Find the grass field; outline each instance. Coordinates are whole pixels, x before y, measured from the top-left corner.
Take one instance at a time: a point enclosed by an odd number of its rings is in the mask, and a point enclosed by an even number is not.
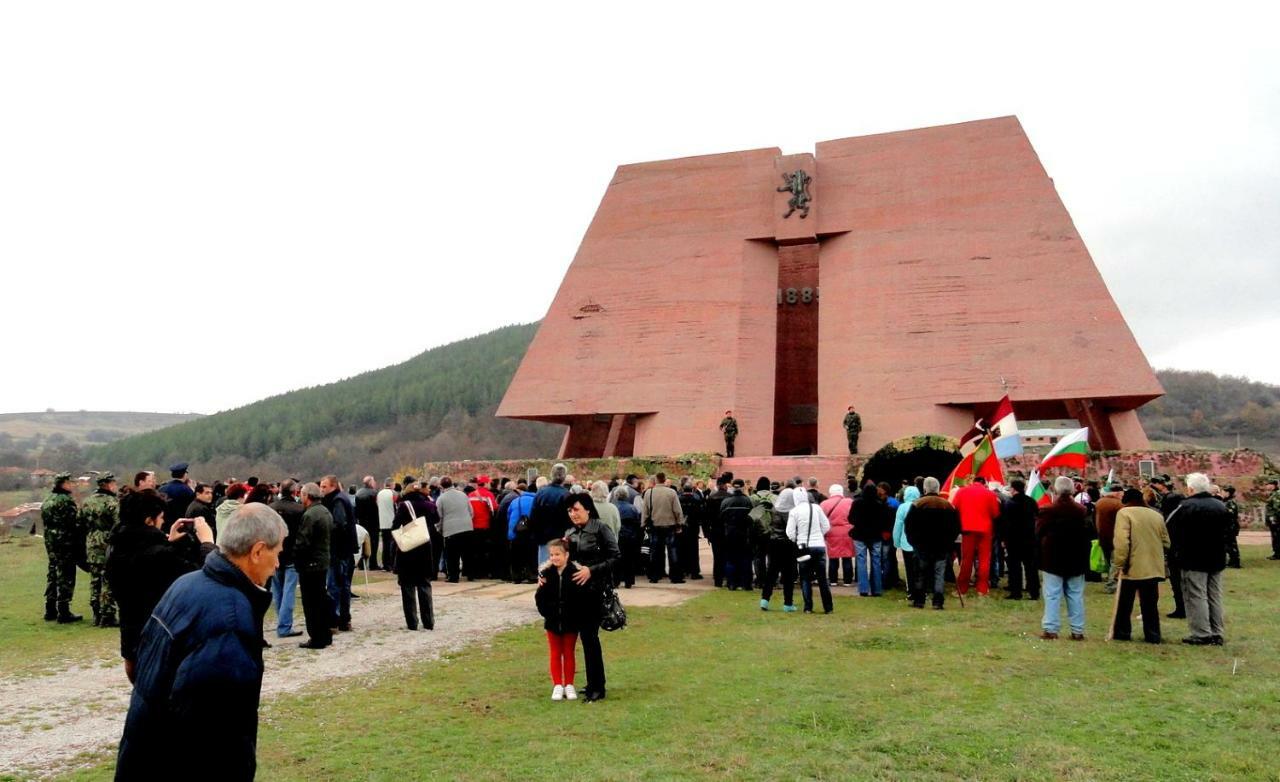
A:
[[[603,637],[609,679],[608,700],[596,704],[550,703],[544,637],[537,625],[514,631],[441,662],[411,663],[393,673],[355,678],[265,704],[260,715],[259,780],[564,779],[858,779],[1133,780],[1276,779],[1273,742],[1280,728],[1280,627],[1275,614],[1280,568],[1257,546],[1246,548],[1246,569],[1227,572],[1227,646],[1194,648],[1178,644],[1186,623],[1166,619],[1164,646],[1103,642],[1112,600],[1095,584],[1087,585],[1087,641],[1040,641],[1038,603],[971,599],[965,609],[952,597],[945,612],[910,610],[898,597],[859,599],[839,589],[833,616],[790,614],[760,612],[754,595],[716,591],[674,608],[633,610],[629,628]],[[72,643],[93,635],[93,628],[14,627],[13,588],[34,589],[32,568],[11,574],[0,568],[6,597],[0,618],[0,663],[20,662]],[[105,753],[100,764],[65,777],[78,780],[110,779],[111,761]]]

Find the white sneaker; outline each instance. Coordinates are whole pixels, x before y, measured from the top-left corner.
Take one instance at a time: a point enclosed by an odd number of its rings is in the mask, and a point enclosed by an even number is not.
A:
[[[552,701],[562,701],[565,697],[565,687],[561,685],[555,685],[551,697]]]
[[[577,693],[575,688],[572,684],[564,686],[563,693],[566,700],[577,700]]]

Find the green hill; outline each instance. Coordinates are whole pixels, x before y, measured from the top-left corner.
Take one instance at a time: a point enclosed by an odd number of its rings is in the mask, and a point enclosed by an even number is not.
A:
[[[380,476],[405,465],[445,459],[493,459],[544,455],[557,449],[564,431],[562,426],[494,418],[494,413],[537,328],[537,323],[507,327],[427,351],[407,361],[330,384],[293,391],[183,424],[108,444],[90,451],[88,459],[98,465],[130,472],[183,460],[190,462],[197,477],[264,475],[314,475],[330,472],[348,476],[367,471]]]
[[[333,472],[350,478],[367,472],[382,476],[404,466],[433,461],[544,457],[556,453],[564,427],[494,418],[494,413],[539,324],[535,323],[508,327],[427,351],[405,362],[326,385],[289,392],[236,409],[94,447],[77,469],[109,468],[124,472],[161,467],[179,459],[191,462],[197,477],[311,475]],[[1169,394],[1141,409],[1140,418],[1154,441],[1174,441],[1178,446],[1235,447],[1237,434],[1241,445],[1275,453],[1280,442],[1280,387],[1210,373],[1164,370],[1157,373]]]

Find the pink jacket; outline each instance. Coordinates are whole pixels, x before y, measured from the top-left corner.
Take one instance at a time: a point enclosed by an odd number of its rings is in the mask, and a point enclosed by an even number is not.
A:
[[[819,505],[830,520],[831,527],[825,538],[828,559],[850,558],[854,557],[854,544],[850,534],[852,530],[852,526],[849,520],[849,513],[852,506],[852,499],[841,496],[832,496]]]

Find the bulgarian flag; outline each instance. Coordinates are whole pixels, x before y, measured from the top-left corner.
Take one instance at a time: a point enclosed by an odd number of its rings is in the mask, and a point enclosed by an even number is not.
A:
[[[989,434],[982,436],[975,449],[965,455],[950,475],[940,491],[942,495],[948,494],[952,488],[965,485],[972,482],[975,477],[981,476],[992,482],[1003,484],[1005,482],[1000,460],[995,453],[995,449]]]
[[[1032,471],[1031,475],[1028,482],[1028,496],[1034,500],[1039,508],[1051,504],[1052,498],[1050,494],[1041,483],[1041,478],[1038,469]]]
[[[1089,450],[1088,441],[1089,427],[1084,427],[1062,438],[1048,453],[1037,468],[1037,472],[1044,471],[1053,468],[1060,468],[1082,470],[1086,468]]]

